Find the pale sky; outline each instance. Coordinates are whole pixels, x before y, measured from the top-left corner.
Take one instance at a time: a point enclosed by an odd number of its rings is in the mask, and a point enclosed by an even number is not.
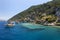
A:
[[[52,1],[50,0],[0,0],[0,19],[7,20],[15,15],[20,12],[22,12],[22,11],[27,9],[28,8],[33,5],[36,5],[48,2],[48,1]]]

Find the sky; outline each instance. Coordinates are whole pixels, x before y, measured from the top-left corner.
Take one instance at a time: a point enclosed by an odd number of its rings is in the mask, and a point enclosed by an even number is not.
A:
[[[41,4],[45,3],[49,1],[52,1],[50,0],[0,0],[0,19],[5,20],[7,20],[20,12],[21,12],[27,9],[31,6]]]

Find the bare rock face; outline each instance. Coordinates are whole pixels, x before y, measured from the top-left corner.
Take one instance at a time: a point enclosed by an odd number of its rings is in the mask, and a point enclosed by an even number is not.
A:
[[[57,17],[60,17],[60,11],[57,11],[56,13]]]

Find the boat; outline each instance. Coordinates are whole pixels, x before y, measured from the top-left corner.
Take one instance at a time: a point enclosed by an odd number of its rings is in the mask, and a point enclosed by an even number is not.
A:
[[[12,27],[16,25],[14,24],[5,24],[5,26],[10,27]]]
[[[9,23],[5,24],[5,26],[10,27],[11,27],[15,26],[15,22],[7,22]]]

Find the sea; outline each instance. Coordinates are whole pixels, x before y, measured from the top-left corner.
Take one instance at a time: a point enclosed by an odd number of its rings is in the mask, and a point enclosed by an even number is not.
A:
[[[46,29],[42,30],[38,30],[40,29],[35,30],[33,29],[34,30],[24,27],[24,26],[20,24],[21,25],[15,25],[15,26],[10,28],[10,27],[3,25],[7,23],[5,22],[0,22],[0,40],[60,40],[60,28],[56,28],[49,26],[42,26]],[[35,26],[33,25],[32,25],[33,27]],[[37,26],[36,25],[36,27],[37,27]]]

